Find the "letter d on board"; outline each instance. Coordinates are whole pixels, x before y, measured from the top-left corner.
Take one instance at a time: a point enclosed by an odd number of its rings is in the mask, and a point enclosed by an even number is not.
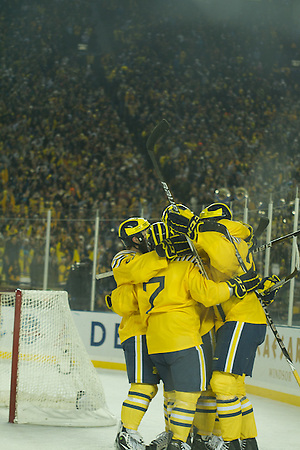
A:
[[[103,324],[99,322],[96,322],[92,321],[91,326],[91,340],[90,345],[93,346],[98,346],[102,345],[105,340],[106,336],[106,330]],[[99,336],[99,333],[97,333],[97,330],[100,328],[102,336]]]

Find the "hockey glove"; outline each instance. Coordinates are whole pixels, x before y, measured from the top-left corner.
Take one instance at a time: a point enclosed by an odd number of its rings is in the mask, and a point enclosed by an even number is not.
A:
[[[186,234],[189,238],[193,240],[196,238],[197,230],[199,225],[203,224],[199,217],[195,215],[189,210],[185,210],[178,213],[170,211],[168,217],[167,222],[168,226],[176,232]]]
[[[194,213],[190,209],[183,205],[179,204],[175,206],[177,206],[177,210],[175,210],[174,206],[170,205],[164,210],[162,216],[162,220],[171,228],[176,232],[186,234],[187,232],[189,221],[193,217]]]
[[[233,295],[242,300],[249,292],[256,290],[255,289],[260,285],[261,279],[252,267],[250,270],[239,276],[232,278],[226,282],[233,290]]]
[[[174,260],[178,257],[187,255],[191,253],[191,249],[187,240],[184,235],[180,234],[181,235],[176,235],[162,241],[155,249],[159,257],[165,257],[169,260]]]
[[[260,298],[264,304],[266,306],[270,305],[274,300],[281,286],[277,287],[270,291],[270,290],[276,283],[281,281],[279,277],[275,275],[271,275],[273,276],[266,277],[262,279],[260,284],[259,285],[257,290],[260,295]]]
[[[152,224],[151,225],[147,231],[147,238],[148,246],[150,251],[154,250],[157,245],[158,245],[164,240],[168,238],[172,235],[174,234],[172,230],[170,230],[164,222],[156,222]]]
[[[248,224],[246,225],[250,232],[250,234],[245,240],[247,243],[249,250],[250,251],[254,251],[257,246],[257,239],[254,234],[253,229],[254,228],[250,225]]]

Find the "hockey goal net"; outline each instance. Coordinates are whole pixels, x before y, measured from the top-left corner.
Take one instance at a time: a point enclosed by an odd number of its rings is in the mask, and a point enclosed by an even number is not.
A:
[[[98,374],[89,357],[75,325],[69,306],[67,293],[63,291],[19,290],[0,294],[0,406],[9,408],[9,422],[81,427],[114,425],[116,420],[107,407],[103,388]]]

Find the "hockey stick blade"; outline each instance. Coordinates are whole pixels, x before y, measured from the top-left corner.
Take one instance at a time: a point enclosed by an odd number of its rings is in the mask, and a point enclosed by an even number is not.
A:
[[[147,141],[146,146],[147,150],[152,162],[154,169],[159,180],[164,190],[170,204],[178,211],[174,198],[171,191],[168,186],[163,176],[159,167],[153,150],[155,145],[158,141],[165,133],[170,127],[169,123],[164,119],[163,119],[152,131]]]
[[[253,233],[256,238],[259,238],[265,229],[266,229],[269,224],[269,218],[263,217],[261,217],[257,228],[255,232]]]
[[[146,147],[148,151],[153,151],[155,145],[158,141],[168,130],[170,126],[166,119],[162,119],[155,127],[152,131],[148,138],[146,143]]]

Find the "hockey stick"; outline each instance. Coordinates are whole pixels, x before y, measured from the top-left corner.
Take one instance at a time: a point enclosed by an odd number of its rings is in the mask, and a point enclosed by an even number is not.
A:
[[[265,229],[266,229],[269,224],[269,219],[265,217],[261,217],[257,228],[253,234],[256,238],[259,238]]]
[[[264,244],[260,246],[253,250],[253,253],[256,253],[268,249],[266,248],[271,248],[273,245],[278,243],[286,239],[297,236],[299,233],[300,235],[300,230],[296,230],[298,231],[293,232],[275,239],[266,244]]]
[[[280,337],[278,332],[271,317],[270,316],[268,311],[266,307],[263,302],[263,295],[259,296],[263,308],[269,325],[280,347],[285,358],[288,363],[300,388],[300,378],[298,373],[288,352],[281,338]],[[266,294],[276,289],[276,287],[280,287],[287,283],[299,273],[300,265],[300,261],[298,247],[297,248],[296,267],[294,271],[283,279],[270,288],[269,290],[265,291]],[[293,244],[297,245],[295,240]]]
[[[164,119],[157,124],[150,134],[147,140],[146,145],[147,150],[152,162],[154,169],[167,197],[170,204],[174,207],[175,212],[179,213],[179,211],[173,196],[162,174],[157,162],[154,152],[154,148],[159,139],[166,133],[170,126],[168,122]],[[208,279],[208,276],[206,272],[202,262],[196,250],[192,241],[186,236],[188,242],[191,249],[193,255],[196,259],[197,263],[202,274],[204,276]]]
[[[255,290],[254,291],[258,298],[264,310],[267,322],[270,327],[285,358],[288,363],[300,388],[300,378],[298,374],[291,358],[280,336],[268,311],[266,306],[263,301],[263,295]],[[276,288],[275,286],[280,287],[287,283],[299,273],[300,266],[299,255],[299,251],[298,253],[297,262],[297,266],[294,271],[282,280],[274,285],[270,289],[265,292],[269,293],[275,290]],[[235,249],[235,252],[242,269],[246,272],[247,271],[246,267],[236,246],[228,231],[228,237]]]
[[[300,379],[299,375],[287,350],[277,330],[271,317],[270,316],[266,306],[261,302],[263,308],[265,313],[268,324],[271,329],[284,356],[290,367],[297,382],[300,388]]]
[[[113,276],[113,271],[107,271],[109,272],[99,273],[101,274],[96,274],[95,278],[98,280],[101,279],[106,278],[112,276]]]

